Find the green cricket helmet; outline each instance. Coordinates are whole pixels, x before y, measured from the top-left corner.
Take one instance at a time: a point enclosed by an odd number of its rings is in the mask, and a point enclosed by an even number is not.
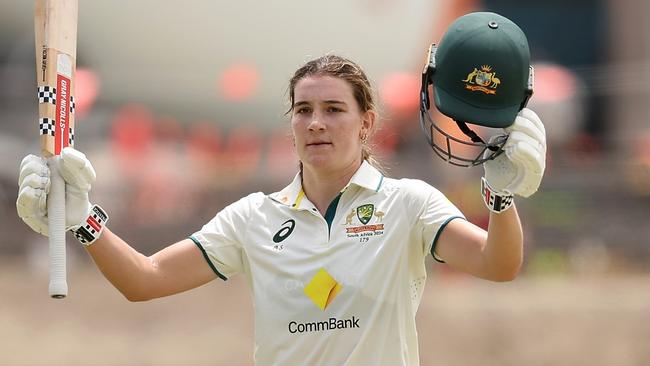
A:
[[[514,121],[518,112],[524,108],[532,94],[533,84],[533,70],[530,64],[530,52],[525,34],[515,23],[500,15],[488,12],[475,12],[460,17],[451,24],[438,46],[431,44],[423,73],[420,106],[421,124],[429,142],[436,153],[445,160],[455,165],[464,166],[478,165],[500,154],[508,135],[497,136],[487,143],[466,125],[471,124],[492,128],[504,128],[510,126]],[[434,101],[437,109],[443,114],[453,119],[461,130],[471,141],[462,140],[447,133],[432,120],[428,111],[430,107],[429,85],[433,85]],[[478,147],[479,151],[475,157],[459,157],[451,149],[456,144]],[[440,144],[434,136],[441,133],[444,142]]]

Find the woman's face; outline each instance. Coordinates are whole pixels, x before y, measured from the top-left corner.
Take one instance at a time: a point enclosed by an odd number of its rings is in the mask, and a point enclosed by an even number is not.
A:
[[[357,167],[361,162],[361,137],[367,135],[372,126],[375,116],[373,111],[362,112],[354,97],[352,87],[348,82],[342,79],[330,76],[307,76],[296,83],[294,91],[294,102],[291,119],[292,129],[298,156],[304,168],[325,173],[334,173]]]

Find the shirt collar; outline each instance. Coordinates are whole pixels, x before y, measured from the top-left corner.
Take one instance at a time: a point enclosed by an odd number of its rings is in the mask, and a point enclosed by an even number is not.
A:
[[[352,177],[350,181],[346,186],[344,190],[348,188],[350,185],[354,184],[359,186],[373,191],[378,192],[381,186],[384,177],[382,173],[365,160],[364,160],[361,165],[357,171]]]
[[[342,191],[345,191],[349,186],[353,184],[372,191],[378,192],[381,187],[384,177],[382,173],[365,160],[364,160],[359,168],[352,177],[349,183],[344,187]],[[269,197],[278,202],[295,209],[299,209],[302,203],[305,195],[302,186],[300,173],[298,173],[290,184],[278,192],[271,194]]]
[[[288,206],[295,209],[299,208],[301,203],[304,196],[304,192],[302,188],[301,178],[301,174],[297,173],[292,182],[287,186],[280,191],[274,193],[270,195],[270,198],[280,203]]]

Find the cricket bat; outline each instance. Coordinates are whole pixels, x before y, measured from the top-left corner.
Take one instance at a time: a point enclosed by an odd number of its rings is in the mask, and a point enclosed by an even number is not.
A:
[[[51,185],[47,200],[49,225],[49,246],[50,272],[49,293],[52,298],[58,299],[67,297],[65,230],[65,183],[58,170],[61,150],[67,146],[72,146],[74,141],[74,81],[76,62],[76,49],[78,0],[35,0],[35,42],[39,127],[41,154],[47,159],[51,174]]]

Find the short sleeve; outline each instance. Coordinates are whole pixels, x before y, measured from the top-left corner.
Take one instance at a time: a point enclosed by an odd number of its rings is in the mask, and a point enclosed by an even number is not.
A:
[[[443,261],[434,254],[437,240],[447,224],[457,218],[465,219],[465,217],[459,209],[442,193],[432,186],[422,181],[416,180],[412,180],[410,186],[410,194],[413,200],[412,205],[416,212],[416,217],[414,227],[422,241],[422,246],[423,254],[431,253],[437,261]]]
[[[190,236],[190,237],[202,252],[208,263],[213,270],[221,279],[226,280],[234,275],[243,271],[242,248],[245,239],[247,222],[250,215],[252,202],[257,197],[261,196],[261,193],[255,193],[229,205],[219,212],[214,218],[204,225],[201,229]]]

